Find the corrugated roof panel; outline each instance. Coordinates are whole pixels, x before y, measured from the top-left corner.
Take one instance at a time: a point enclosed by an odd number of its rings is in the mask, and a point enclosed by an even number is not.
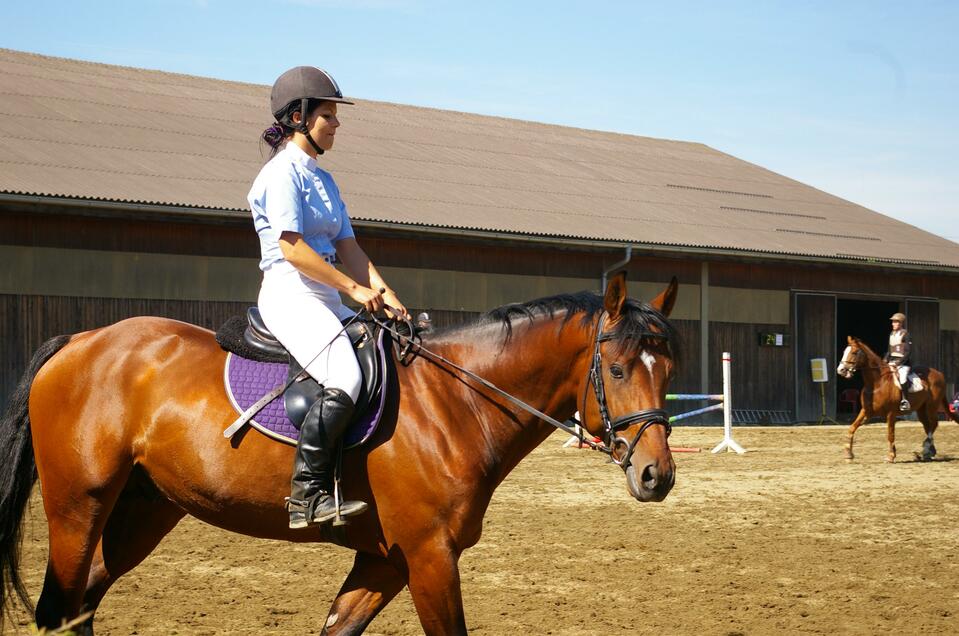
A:
[[[700,144],[579,129],[463,113],[359,100],[355,106],[342,106],[336,148],[319,162],[335,174],[354,217],[358,219],[525,234],[762,252],[861,259],[871,254],[919,254],[951,267],[959,267],[959,245]],[[268,108],[269,87],[47,57],[0,49],[0,191],[121,201],[245,210],[248,187],[269,153],[258,137],[270,123]]]

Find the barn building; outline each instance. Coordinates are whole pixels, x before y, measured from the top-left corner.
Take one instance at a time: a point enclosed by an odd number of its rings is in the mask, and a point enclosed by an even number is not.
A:
[[[343,107],[336,149],[320,160],[337,178],[362,245],[411,310],[429,310],[439,326],[459,322],[500,304],[581,289],[599,289],[605,271],[626,267],[634,296],[650,298],[675,274],[681,293],[673,317],[683,337],[683,361],[674,391],[719,393],[721,351],[733,353],[734,408],[742,421],[816,421],[821,411],[819,387],[810,380],[810,358],[827,358],[826,411],[831,417],[849,407],[840,400],[848,386],[831,374],[847,334],[857,334],[883,350],[890,313],[904,311],[913,335],[915,362],[942,368],[951,384],[959,374],[959,245],[701,144],[641,137],[357,99],[356,107]],[[269,124],[268,87],[0,50],[0,394],[6,399],[34,349],[48,337],[95,328],[132,315],[164,315],[213,328],[255,301],[259,283],[258,246],[244,196],[267,155],[258,135]]]

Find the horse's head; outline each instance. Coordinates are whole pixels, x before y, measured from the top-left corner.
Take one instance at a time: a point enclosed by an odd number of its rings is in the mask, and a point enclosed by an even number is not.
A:
[[[861,364],[861,361],[864,355],[862,342],[859,339],[851,336],[847,336],[847,346],[844,351],[843,355],[837,368],[837,374],[848,379],[855,373]]]
[[[612,452],[612,459],[625,470],[630,493],[639,501],[662,501],[673,486],[675,467],[667,440],[670,431],[669,418],[664,408],[667,389],[674,367],[675,333],[666,319],[675,302],[678,285],[674,277],[666,289],[647,306],[627,298],[625,274],[621,273],[611,279],[605,293],[604,310],[596,322],[591,370],[582,391],[582,401],[579,405],[584,427],[592,434],[601,437]]]

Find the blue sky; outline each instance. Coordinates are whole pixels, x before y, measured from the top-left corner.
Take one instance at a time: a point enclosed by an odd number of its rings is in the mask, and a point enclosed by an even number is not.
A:
[[[290,65],[313,64],[329,69],[349,96],[703,143],[958,242],[959,240],[959,2],[819,1],[766,2],[567,2],[388,0],[146,0],[70,2],[50,0],[39,5],[19,1],[5,6],[0,46],[52,55],[267,84]]]

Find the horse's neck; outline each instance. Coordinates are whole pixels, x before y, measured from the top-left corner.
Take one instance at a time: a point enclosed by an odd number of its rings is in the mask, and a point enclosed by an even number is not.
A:
[[[504,343],[501,332],[485,342],[456,342],[447,340],[437,346],[438,353],[448,352],[451,359],[515,397],[562,422],[571,417],[576,409],[577,390],[587,372],[589,357],[588,333],[571,320],[562,330],[560,341],[556,322],[536,319],[531,325],[516,321],[511,339]],[[488,452],[482,454],[483,470],[497,475],[500,481],[528,454],[555,430],[552,426],[513,404],[503,397],[471,380],[467,380],[453,399],[460,398],[464,403],[464,412],[476,413],[477,433]]]
[[[863,355],[864,363],[861,371],[865,382],[870,385],[877,386],[881,383],[884,374],[883,370],[885,367],[880,357],[869,349],[861,345],[860,349]]]

